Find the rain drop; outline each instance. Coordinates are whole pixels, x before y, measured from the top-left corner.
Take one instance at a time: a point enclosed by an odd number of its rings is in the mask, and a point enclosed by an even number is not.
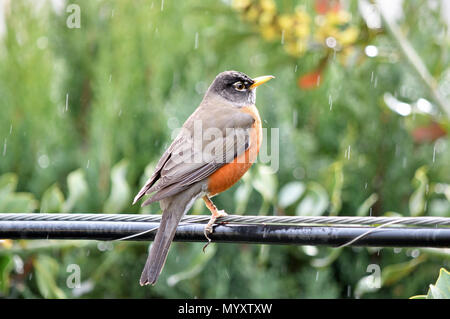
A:
[[[195,35],[195,40],[194,49],[198,49],[198,32],[196,32]]]
[[[284,42],[285,30],[282,30],[281,37],[281,44],[284,45]]]
[[[66,97],[65,110],[67,113],[68,109],[68,101],[69,95],[67,92]]]
[[[6,155],[7,145],[7,138],[5,138],[4,142],[3,151],[2,155],[5,156]]]
[[[432,162],[434,163],[435,162],[436,154],[436,143],[433,148],[433,155]]]

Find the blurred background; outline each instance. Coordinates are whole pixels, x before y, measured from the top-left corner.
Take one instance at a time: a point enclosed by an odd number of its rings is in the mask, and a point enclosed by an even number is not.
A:
[[[215,204],[229,213],[255,215],[450,216],[450,34],[450,2],[443,0],[380,1],[318,0],[244,0],[188,1],[161,0],[121,1],[52,1],[0,0],[0,211],[37,213],[68,212],[125,213],[160,213],[157,203],[143,209],[130,203],[171,140],[173,130],[179,128],[200,102],[204,92],[217,74],[232,68],[254,77],[271,73],[277,78],[258,90],[257,103],[265,128],[279,128],[279,168],[275,171],[266,163],[256,163],[242,181],[215,199]],[[404,298],[426,293],[430,284],[436,281],[440,267],[450,268],[449,249],[353,248],[336,249],[327,247],[212,244],[203,255],[200,243],[174,243],[157,286],[141,288],[137,282],[147,256],[148,242],[24,241],[0,240],[0,296],[12,298]],[[190,214],[208,214],[199,201]],[[73,271],[79,269],[80,283],[74,287]],[[381,275],[377,284],[371,279],[375,268]],[[274,150],[269,142],[268,153]]]

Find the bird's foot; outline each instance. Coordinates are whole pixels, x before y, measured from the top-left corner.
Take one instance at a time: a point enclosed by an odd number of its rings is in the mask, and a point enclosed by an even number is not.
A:
[[[218,210],[220,211],[215,211],[212,215],[208,223],[205,227],[204,230],[204,234],[206,238],[208,241],[203,248],[203,252],[205,252],[206,247],[210,244],[211,240],[208,235],[212,234],[213,232],[213,225],[215,222],[217,218],[222,217],[228,216],[228,214],[223,210]]]

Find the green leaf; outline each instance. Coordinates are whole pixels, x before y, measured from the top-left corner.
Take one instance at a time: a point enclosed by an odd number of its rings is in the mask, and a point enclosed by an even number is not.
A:
[[[12,173],[7,173],[0,176],[0,199],[4,198],[7,194],[9,194],[13,193],[16,189],[18,181],[18,178],[16,174]]]
[[[12,193],[3,198],[0,202],[0,212],[5,213],[32,213],[38,206],[38,202],[31,193]]]
[[[31,193],[15,193],[18,181],[17,175],[12,173],[8,173],[0,176],[0,212],[5,213],[30,213],[34,211],[37,207],[38,203],[35,198]]]
[[[318,216],[323,214],[326,210],[329,204],[328,195],[324,187],[319,184],[315,182],[308,183],[306,192],[302,200],[297,207],[296,211],[296,215],[301,216]]]
[[[84,173],[80,168],[70,173],[67,178],[68,190],[68,195],[67,199],[64,203],[62,209],[63,212],[66,213],[70,212],[75,206],[77,202],[81,200],[83,197],[87,195],[88,191],[88,185],[85,179]]]
[[[326,256],[312,259],[310,263],[312,267],[318,268],[322,268],[327,267],[330,265],[339,257],[343,250],[343,248],[329,248],[327,249],[331,250]]]
[[[364,201],[358,209],[357,214],[357,216],[367,216],[369,212],[371,207],[376,203],[378,199],[378,195],[375,193],[373,193]]]
[[[238,214],[243,214],[245,213],[250,196],[253,190],[251,183],[251,174],[252,173],[248,172],[242,178],[243,182],[236,190],[234,194],[235,207],[235,213]]]
[[[417,295],[415,296],[408,298],[410,299],[427,299],[427,295]]]
[[[426,195],[428,183],[428,179],[426,175],[427,168],[423,166],[416,170],[414,178],[414,182],[418,185],[416,189],[411,196],[409,200],[409,208],[411,216],[418,216],[422,215],[425,211],[426,205]]]
[[[333,181],[333,185],[332,189],[331,196],[330,215],[334,216],[338,214],[342,206],[342,191],[344,180],[343,165],[341,161],[333,163],[332,167],[334,180]]]
[[[63,194],[57,185],[58,184],[54,184],[48,188],[44,193],[41,200],[40,211],[42,213],[54,213],[61,212],[64,202],[64,196]]]
[[[127,160],[122,160],[113,167],[111,171],[111,192],[104,205],[104,211],[108,213],[118,213],[131,204],[130,199],[131,195],[131,191],[126,179],[128,164]]]
[[[285,208],[295,203],[304,193],[306,188],[305,184],[301,182],[295,181],[296,182],[291,182],[287,184],[282,187],[279,193],[279,199],[278,203],[280,207]]]
[[[436,198],[431,200],[429,205],[428,206],[427,215],[445,217],[450,216],[450,202],[446,199],[440,199]]]
[[[34,262],[36,281],[39,290],[41,294],[44,298],[60,298],[58,299],[66,298],[66,296],[62,290],[57,286],[56,282],[55,277],[58,273],[59,267],[57,261],[50,257],[45,255],[39,255]]]
[[[9,276],[13,268],[13,261],[12,256],[8,254],[3,254],[5,255],[0,255],[0,291],[3,295],[7,295],[9,290],[10,284]]]
[[[439,276],[435,284],[429,286],[428,295],[420,295],[411,297],[410,299],[450,299],[450,272],[443,268],[440,268]]]
[[[423,254],[418,257],[419,258],[415,258],[407,262],[389,265],[382,270],[382,286],[388,286],[393,284],[410,274],[420,264],[426,259]]]
[[[209,245],[205,252],[197,254],[188,267],[183,271],[170,276],[167,280],[168,286],[174,286],[180,282],[180,281],[192,278],[199,274],[205,267],[208,262],[215,254],[217,250],[216,245]]]
[[[259,192],[265,201],[272,202],[275,196],[276,192],[277,182],[276,175],[270,167],[265,165],[261,164],[257,166],[257,173],[252,180],[252,184],[253,188]]]

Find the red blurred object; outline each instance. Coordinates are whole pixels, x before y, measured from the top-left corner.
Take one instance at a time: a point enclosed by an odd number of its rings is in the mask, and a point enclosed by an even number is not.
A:
[[[315,9],[318,14],[325,14],[330,11],[336,12],[340,10],[340,1],[338,0],[316,0],[315,3]]]
[[[298,79],[298,86],[302,89],[307,90],[311,90],[316,88],[321,85],[322,79],[322,71],[321,69],[305,74]]]
[[[426,126],[419,127],[415,128],[412,132],[413,140],[417,143],[433,142],[434,141],[441,137],[446,135],[447,133],[438,123],[434,122],[432,122],[432,123]]]

